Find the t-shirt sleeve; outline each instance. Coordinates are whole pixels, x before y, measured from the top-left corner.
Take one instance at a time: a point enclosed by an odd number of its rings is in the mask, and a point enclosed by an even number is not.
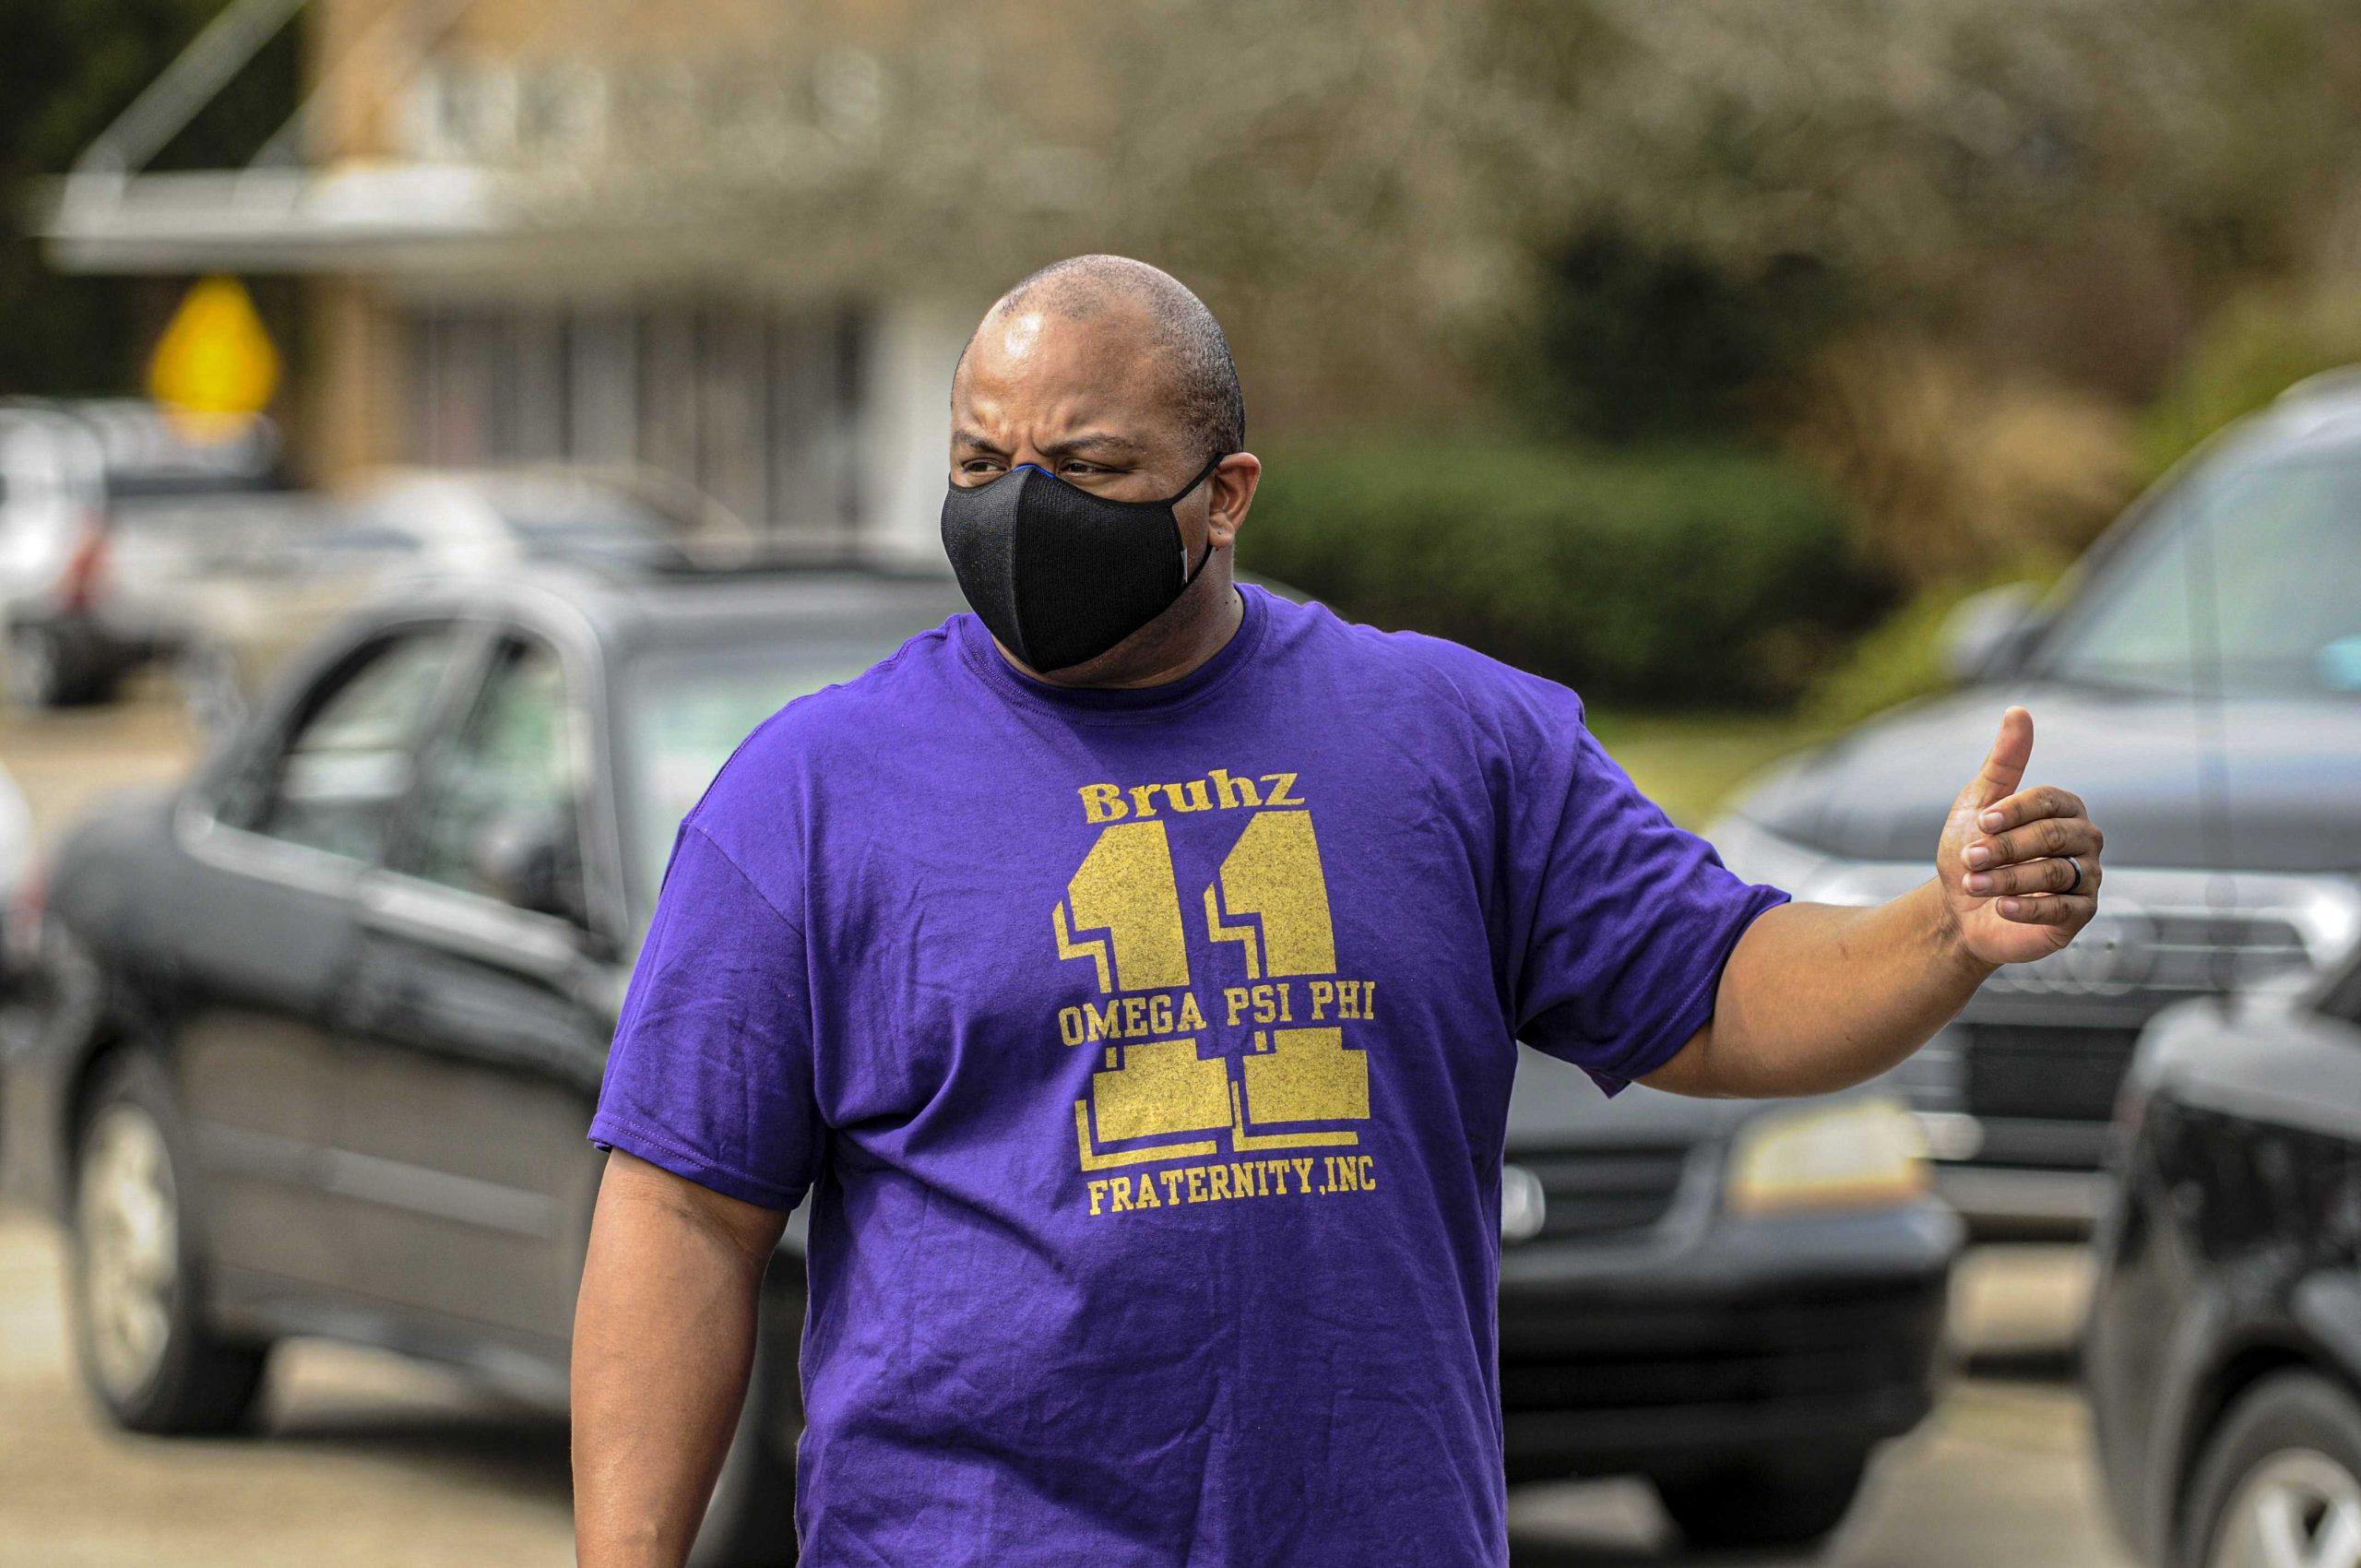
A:
[[[620,1148],[712,1190],[770,1208],[792,1208],[815,1179],[823,1146],[823,1125],[815,1098],[806,949],[803,933],[706,834],[691,823],[679,830],[650,927],[629,981],[589,1137],[602,1146]]]
[[[1746,883],[1726,868],[1706,841],[1674,826],[1608,754],[1583,723],[1571,693],[1562,707],[1547,715],[1527,777],[1536,798],[1513,816],[1512,861],[1529,872],[1519,890],[1524,932],[1515,992],[1519,1039],[1586,1070],[1609,1095],[1664,1064],[1712,1017],[1723,967],[1749,923],[1789,897],[1776,888]]]

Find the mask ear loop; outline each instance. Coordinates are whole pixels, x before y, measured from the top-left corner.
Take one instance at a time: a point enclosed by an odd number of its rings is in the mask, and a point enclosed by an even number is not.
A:
[[[1195,476],[1170,497],[1164,505],[1169,508],[1194,491],[1231,454],[1219,450]],[[1181,558],[1184,570],[1183,589],[1190,586],[1210,559],[1213,545],[1209,530],[1204,548],[1195,566],[1192,569],[1187,563],[1185,540],[1181,541]]]

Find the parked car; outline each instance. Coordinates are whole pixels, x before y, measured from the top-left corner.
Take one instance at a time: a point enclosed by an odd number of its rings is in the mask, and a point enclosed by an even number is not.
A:
[[[387,469],[333,497],[286,498],[280,520],[251,517],[241,529],[185,528],[167,539],[181,548],[150,550],[148,575],[174,583],[172,642],[185,698],[208,731],[234,723],[271,676],[340,616],[393,580],[432,574],[497,572],[540,559],[586,559],[623,566],[677,566],[698,559],[742,559],[754,546],[745,529],[693,491],[647,475],[556,465],[497,469]],[[176,509],[192,516],[219,502],[189,501]]]
[[[199,497],[250,498],[279,488],[277,433],[266,421],[253,420],[195,434],[151,405],[125,401],[43,403],[0,403],[0,617],[6,624],[7,688],[14,702],[35,708],[105,701],[126,671],[174,649],[173,597],[147,590],[168,572],[142,570],[141,562],[188,521],[183,504]],[[228,528],[245,513],[231,504],[206,512],[207,520]]]
[[[191,1431],[232,1426],[252,1400],[272,1341],[302,1334],[356,1339],[469,1366],[532,1396],[562,1400],[573,1301],[600,1161],[584,1138],[635,944],[650,914],[676,826],[737,741],[782,700],[859,671],[958,607],[948,582],[835,568],[722,575],[592,567],[575,562],[415,587],[345,625],[179,790],[129,799],[81,823],[52,857],[38,937],[52,995],[37,1042],[11,1069],[7,1100],[22,1182],[71,1229],[72,1315],[87,1382],[116,1421],[136,1431]],[[1685,1528],[1703,1540],[1806,1540],[1840,1518],[1871,1448],[1927,1411],[1956,1222],[1930,1197],[1907,1114],[1872,1097],[1762,1108],[1632,1092],[1610,1109],[1582,1074],[1548,1061],[1519,1075],[1504,1182],[1501,1363],[1511,1459],[1518,1474],[1645,1473]],[[707,1532],[715,1561],[789,1540],[802,1277],[799,1218],[766,1284],[757,1376]]]
[[[246,679],[246,666],[220,659],[231,647],[249,659],[265,647],[291,653],[409,563],[382,551],[355,548],[356,535],[328,499],[311,492],[284,490],[134,498],[118,503],[108,534],[106,604],[113,623],[139,624],[141,655],[170,666],[198,717],[211,726],[225,713],[208,701],[231,689],[213,683]]]
[[[14,1181],[67,1221],[73,1239],[71,1310],[81,1368],[100,1405],[132,1431],[195,1432],[236,1425],[254,1398],[271,1342],[294,1334],[357,1339],[468,1366],[526,1397],[562,1404],[574,1297],[600,1159],[584,1138],[636,935],[648,917],[675,826],[738,740],[789,696],[855,673],[956,605],[948,582],[848,571],[688,576],[542,562],[498,574],[413,583],[335,630],[180,790],[125,797],[68,832],[48,860],[37,935],[47,1002],[39,1033],[10,1063],[5,1097]],[[793,1362],[801,1316],[800,1225],[765,1292],[763,1367],[717,1504],[707,1561],[741,1561],[749,1541],[786,1540],[798,1407]]]
[[[1948,1279],[1963,1239],[1960,1220],[1930,1194],[1916,1127],[1898,1100],[1864,1093],[1774,1104],[1684,1099],[1635,1086],[1608,1104],[1583,1074],[1526,1049],[1513,1090],[1503,1195],[1499,1351],[1510,1479],[1641,1475],[1688,1542],[1698,1549],[1808,1545],[1833,1531],[1850,1507],[1876,1447],[1915,1427],[1929,1410],[1940,1367]]]
[[[528,559],[560,557],[644,566],[677,565],[750,538],[745,525],[692,489],[645,471],[532,465],[492,469],[397,469],[379,471],[345,495],[356,529],[390,544],[399,542],[436,568],[456,571],[500,570]]]
[[[1918,1110],[1938,1163],[1939,1189],[1985,1230],[2084,1234],[2099,1205],[2111,1107],[2141,1027],[2166,1004],[2284,970],[2335,965],[2361,936],[2361,380],[2308,383],[2209,445],[2130,510],[2046,604],[2010,592],[1971,602],[1958,625],[1961,689],[1880,718],[1773,772],[1709,832],[1733,868],[1815,899],[1874,901],[1921,880],[1964,760],[1979,756],[2004,706],[2023,702],[2036,717],[2035,772],[2081,792],[2106,831],[2106,887],[2092,929],[2053,958],[2001,971],[1890,1084]]]
[[[2151,1025],[2123,1089],[2121,1179],[2099,1236],[2100,1271],[2086,1335],[2085,1373],[2107,1494],[2122,1533],[2155,1568],[2347,1568],[2361,1561],[2361,961],[2303,987],[2256,987],[2225,1003],[2189,1003]]]

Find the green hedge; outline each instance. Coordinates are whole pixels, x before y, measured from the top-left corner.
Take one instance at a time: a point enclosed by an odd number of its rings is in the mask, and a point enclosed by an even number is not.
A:
[[[2322,372],[2361,364],[2361,292],[2347,285],[2262,287],[2235,295],[2207,320],[2179,364],[2173,378],[2141,419],[2140,434],[2150,478],[2158,477],[2206,438],[2227,424],[2266,407],[2293,384]]]
[[[1292,584],[1355,619],[1442,635],[1574,686],[1593,701],[1721,707],[1790,701],[1880,607],[1883,594],[1852,541],[1837,500],[1791,466],[1748,451],[1691,447],[1613,452],[1505,441],[1362,438],[1263,448],[1266,474],[1241,540],[1241,565]]]

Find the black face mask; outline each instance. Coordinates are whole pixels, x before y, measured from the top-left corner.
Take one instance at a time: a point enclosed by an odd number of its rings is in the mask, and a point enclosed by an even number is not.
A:
[[[1120,502],[1092,494],[1028,462],[981,486],[950,485],[942,512],[943,540],[964,594],[981,622],[1004,647],[1033,670],[1050,671],[1083,663],[1117,646],[1175,602],[1211,556],[1211,540],[1192,568],[1173,507],[1204,481],[1227,454],[1218,454],[1178,492],[1162,501]]]

